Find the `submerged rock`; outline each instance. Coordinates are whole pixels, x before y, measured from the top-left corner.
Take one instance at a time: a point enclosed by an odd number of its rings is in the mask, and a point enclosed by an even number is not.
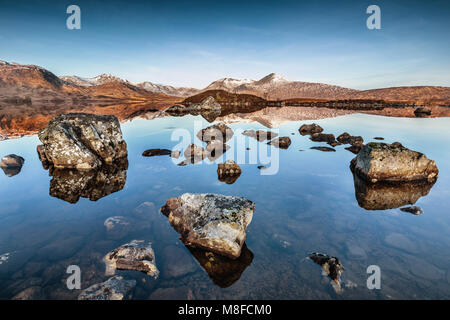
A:
[[[335,152],[337,151],[333,148],[321,146],[322,147],[312,147],[309,149],[317,150],[325,152]]]
[[[82,113],[70,113],[61,115],[50,121],[46,128],[40,131],[38,135],[43,145],[38,146],[37,151],[42,162],[46,165],[51,165],[57,168],[67,168],[83,170],[89,170],[98,168],[103,164],[111,164],[115,161],[127,157],[127,146],[122,136],[119,122],[115,116],[109,115],[97,115]]]
[[[121,270],[131,270],[140,271],[156,278],[158,277],[159,273],[155,263],[155,255],[150,242],[146,242],[143,240],[134,240],[129,243],[123,245],[118,248],[113,250],[106,255],[104,259],[106,266],[106,275],[113,275],[116,269]]]
[[[328,276],[340,287],[340,278],[342,274],[344,269],[338,258],[329,256],[325,254],[317,253],[310,253],[309,258],[317,264],[319,264]]]
[[[270,131],[268,131],[258,130],[256,131],[252,129],[250,130],[246,130],[242,133],[243,135],[251,137],[261,142],[263,141],[270,140],[271,140],[279,135],[278,134]]]
[[[423,213],[423,211],[420,207],[416,206],[410,206],[408,207],[400,208],[401,211],[410,213],[415,215],[419,215]]]
[[[242,172],[240,167],[232,160],[228,160],[224,163],[220,164],[218,164],[217,172],[219,181],[224,182],[228,184],[232,184],[237,180],[241,173]]]
[[[115,229],[118,226],[125,226],[129,225],[129,222],[122,216],[114,216],[106,219],[104,223],[105,226],[108,231]]]
[[[5,254],[1,254],[0,257],[0,265],[2,265],[2,264],[7,262],[9,259],[10,253],[3,253]]]
[[[172,151],[167,149],[147,149],[149,150],[145,150],[142,154],[142,156],[147,157],[159,156],[166,155],[171,155],[172,153]]]
[[[438,170],[435,161],[428,159],[424,154],[404,148],[400,143],[389,144],[372,142],[362,147],[356,158],[351,161],[351,169],[363,178],[370,182],[385,181],[393,182],[427,180],[436,180],[438,175]]]
[[[306,124],[302,125],[299,129],[299,133],[302,135],[311,135],[315,133],[319,133],[323,132],[323,128],[320,126],[314,123],[312,124]]]
[[[361,207],[367,210],[380,210],[395,209],[407,205],[413,205],[422,197],[427,195],[435,182],[430,182],[426,181],[397,183],[393,184],[388,182],[383,182],[371,183],[364,180],[354,173],[355,196],[360,207]]]
[[[136,285],[136,280],[125,280],[119,276],[115,276],[110,278],[106,281],[101,283],[95,284],[84,290],[78,295],[78,300],[121,300],[129,298],[131,296],[130,292],[133,290]]]
[[[202,141],[206,142],[210,142],[218,140],[223,142],[223,143],[231,139],[234,134],[233,130],[224,124],[222,123],[218,123],[201,130],[197,133],[197,137]]]
[[[39,286],[32,286],[20,292],[13,297],[12,300],[40,300],[44,299],[44,296],[42,292],[42,288]]]
[[[212,281],[221,288],[225,288],[229,287],[237,281],[245,270],[252,262],[254,255],[247,247],[244,242],[240,256],[236,259],[231,259],[213,252],[197,248],[188,247],[189,250],[202,267],[208,274]]]
[[[288,149],[291,143],[291,139],[288,137],[278,137],[267,143],[268,144],[277,147],[281,149]]]
[[[384,140],[384,138],[382,137],[375,137],[372,139],[379,140]]]
[[[50,195],[70,203],[76,203],[81,197],[90,199],[92,201],[96,201],[112,193],[122,190],[126,182],[128,163],[125,157],[122,161],[117,162],[112,165],[104,165],[94,170],[86,171],[82,171],[74,169],[57,169],[51,168],[49,173],[52,177],[50,184]]]
[[[16,175],[20,172],[25,160],[24,159],[23,157],[14,154],[10,154],[3,157],[0,162],[0,166],[1,168],[4,172],[6,176],[11,177]]]
[[[251,222],[255,206],[253,202],[244,198],[232,196],[227,196],[215,194],[195,194],[185,193],[179,197],[169,199],[165,205],[161,208],[161,212],[169,218],[169,222],[173,226],[175,230],[181,234],[181,240],[188,246],[203,248],[228,257],[234,259],[239,258],[246,236],[246,228]]]

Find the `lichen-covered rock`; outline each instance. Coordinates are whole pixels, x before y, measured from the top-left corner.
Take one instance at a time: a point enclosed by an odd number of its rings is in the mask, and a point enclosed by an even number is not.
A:
[[[218,123],[201,130],[197,133],[197,137],[202,141],[206,142],[210,142],[218,140],[223,142],[223,143],[231,139],[234,134],[233,130],[224,124],[222,123]]]
[[[252,129],[250,130],[246,130],[242,133],[243,135],[251,137],[261,142],[267,140],[272,140],[272,139],[277,137],[278,135],[279,134],[270,131],[258,130],[256,131]]]
[[[222,164],[218,164],[217,172],[219,181],[225,182],[225,183],[229,184],[233,184],[238,178],[242,172],[241,169],[238,164],[237,164],[232,160],[228,160]]]
[[[288,137],[278,137],[267,143],[268,144],[274,146],[278,148],[284,149],[288,149],[291,143],[291,139]]]
[[[122,190],[126,183],[128,163],[126,158],[111,165],[103,165],[95,170],[83,171],[72,169],[50,169],[50,174],[52,178],[50,182],[50,195],[70,203],[77,203],[80,197],[87,198],[92,201],[96,201],[112,193]]]
[[[306,124],[302,125],[299,129],[299,133],[302,135],[310,135],[316,133],[321,133],[323,130],[324,129],[320,126],[314,123],[312,124]]]
[[[194,194],[186,193],[177,198],[170,198],[160,211],[169,218],[169,222],[173,226],[175,230],[181,234],[181,239],[186,245],[205,249],[235,259],[240,256],[242,247],[246,238],[246,228],[251,222],[255,206],[253,202],[241,197],[229,196],[214,194]]]
[[[422,197],[427,195],[433,186],[435,182],[423,181],[416,182],[416,181],[397,183],[393,184],[388,182],[382,182],[372,183],[364,180],[354,173],[353,176],[354,178],[355,194],[359,206],[367,210],[382,210],[393,209],[408,205],[414,204]]]
[[[395,182],[408,181],[427,180],[431,181],[436,179],[438,175],[438,170],[435,161],[428,159],[424,154],[404,148],[400,143],[389,144],[372,142],[362,147],[356,158],[351,161],[351,169],[363,178],[370,182],[385,181]]]
[[[88,288],[83,290],[78,296],[78,300],[121,300],[126,299],[130,297],[130,293],[136,285],[136,280],[125,280],[119,276],[115,276],[110,278],[104,282],[92,285]]]
[[[134,240],[129,243],[123,245],[113,250],[106,255],[104,259],[106,266],[106,275],[113,275],[116,269],[121,270],[131,270],[140,271],[156,278],[158,277],[159,273],[155,263],[155,255],[150,243],[143,240]]]
[[[20,172],[25,160],[24,159],[23,157],[14,154],[10,154],[3,157],[0,162],[0,167],[4,172],[6,176],[11,177],[16,175]]]
[[[70,168],[82,170],[89,170],[94,169],[104,164],[111,164],[115,161],[127,157],[127,147],[122,135],[119,122],[115,116],[109,115],[97,115],[82,113],[71,113],[61,115],[50,121],[46,128],[37,133],[43,145],[38,146],[37,150],[40,158],[43,163],[47,163],[57,168]]]

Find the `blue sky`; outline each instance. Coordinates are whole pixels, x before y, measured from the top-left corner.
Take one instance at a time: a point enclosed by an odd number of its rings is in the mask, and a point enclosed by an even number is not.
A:
[[[214,80],[225,77],[258,79],[272,72],[280,74],[291,80],[322,82],[360,89],[407,85],[437,85],[450,86],[450,1],[364,1],[316,1],[312,0],[300,1],[233,1],[120,1],[10,1],[0,0],[0,59],[43,66],[58,75],[78,75],[84,77],[92,77],[102,73],[110,73],[135,82],[148,81],[181,86],[204,87]],[[75,3],[81,7],[81,30],[67,30],[66,25],[66,7]],[[381,30],[366,29],[366,8],[373,3],[381,7]]]

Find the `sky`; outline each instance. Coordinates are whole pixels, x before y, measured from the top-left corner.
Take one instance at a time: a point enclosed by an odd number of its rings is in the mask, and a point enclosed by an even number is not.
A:
[[[145,81],[180,86],[203,88],[213,81],[225,77],[259,79],[272,72],[277,73],[291,80],[328,83],[356,89],[366,89],[397,86],[426,85],[450,86],[450,1],[340,0],[325,1],[305,0],[288,1],[278,0],[176,1],[85,1],[77,0],[33,1],[29,0],[13,1],[0,0],[0,60],[39,65],[58,75],[77,75],[83,77],[93,77],[103,73],[110,73],[135,83]],[[74,4],[81,8],[81,30],[70,30],[66,27],[67,7]],[[369,30],[366,25],[368,5],[377,4],[381,10],[381,30]]]

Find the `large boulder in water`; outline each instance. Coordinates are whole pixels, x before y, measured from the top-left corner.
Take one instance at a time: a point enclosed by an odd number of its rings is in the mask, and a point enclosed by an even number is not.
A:
[[[302,125],[299,129],[299,133],[302,135],[311,135],[315,133],[321,133],[323,130],[324,129],[320,126],[314,123],[310,124],[306,124]]]
[[[220,195],[216,194],[196,194],[186,193],[177,198],[170,198],[160,211],[169,218],[169,221],[176,231],[181,234],[181,239],[186,245],[201,248],[235,259],[240,256],[242,247],[246,238],[246,228],[250,224],[255,208],[255,204],[251,201],[241,197]]]
[[[114,116],[110,115],[97,115],[82,113],[71,113],[61,115],[50,121],[46,128],[40,131],[38,135],[43,145],[38,146],[38,153],[42,162],[53,166],[56,168],[68,168],[86,170],[94,169],[104,164],[111,164],[116,160],[125,158],[127,155],[127,146],[123,138],[118,119]]]
[[[351,162],[351,169],[367,181],[374,183],[378,181],[398,182],[407,181],[415,181],[426,180],[431,181],[436,179],[439,171],[436,165],[435,161],[429,159],[422,153],[410,150],[404,147],[399,143],[388,144],[372,142],[363,146],[356,157]]]

